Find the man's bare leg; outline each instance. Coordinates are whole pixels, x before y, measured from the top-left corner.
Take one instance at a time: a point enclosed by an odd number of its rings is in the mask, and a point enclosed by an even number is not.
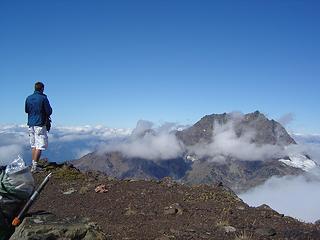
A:
[[[33,162],[35,158],[35,154],[36,148],[32,148],[32,160]]]
[[[32,148],[32,166],[31,170],[34,171],[36,170],[37,166],[37,164],[41,156],[41,154],[42,150],[34,148]]]

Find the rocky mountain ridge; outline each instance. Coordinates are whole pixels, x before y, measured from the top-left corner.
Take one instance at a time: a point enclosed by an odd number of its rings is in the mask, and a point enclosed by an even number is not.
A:
[[[304,173],[303,163],[295,165],[287,155],[276,155],[288,146],[297,144],[280,123],[266,118],[264,114],[257,111],[249,114],[229,113],[207,115],[190,127],[173,133],[177,140],[184,150],[182,154],[174,158],[166,159],[145,159],[141,157],[130,157],[119,151],[94,152],[72,162],[78,168],[84,171],[101,171],[111,176],[121,179],[129,178],[140,179],[160,179],[167,176],[179,181],[192,184],[221,182],[237,192],[245,191],[262,183],[272,176],[298,175]],[[146,136],[157,137],[157,133],[151,129],[147,129],[134,135],[135,139],[140,139]],[[263,152],[255,157],[250,151]],[[238,152],[248,152],[239,157]],[[229,154],[229,144],[233,151]],[[260,159],[261,155],[265,159]],[[270,154],[274,151],[274,155]],[[300,161],[304,161],[301,157]]]

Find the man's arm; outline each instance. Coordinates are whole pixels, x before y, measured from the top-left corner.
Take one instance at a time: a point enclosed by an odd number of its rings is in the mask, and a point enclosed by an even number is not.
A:
[[[48,101],[47,96],[44,101],[44,107],[46,115],[49,116],[52,114],[52,109],[50,105],[49,100]]]
[[[27,98],[25,101],[25,112],[28,113],[29,113],[27,103]]]

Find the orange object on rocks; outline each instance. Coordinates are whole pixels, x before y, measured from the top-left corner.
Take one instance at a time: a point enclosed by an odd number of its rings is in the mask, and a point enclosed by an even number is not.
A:
[[[102,184],[100,185],[95,188],[95,192],[98,193],[104,193],[109,191],[107,190],[106,185]]]

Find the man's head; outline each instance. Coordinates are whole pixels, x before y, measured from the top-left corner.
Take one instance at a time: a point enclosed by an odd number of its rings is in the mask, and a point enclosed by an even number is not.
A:
[[[41,82],[36,82],[35,85],[35,91],[43,92],[44,90],[44,84]]]

